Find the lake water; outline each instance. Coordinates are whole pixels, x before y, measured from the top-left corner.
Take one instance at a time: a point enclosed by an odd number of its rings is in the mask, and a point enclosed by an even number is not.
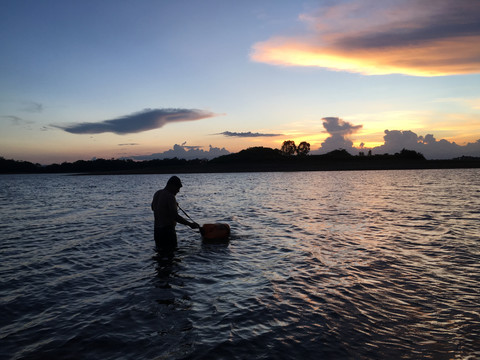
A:
[[[179,249],[172,262],[156,258],[154,250],[153,215],[149,207],[154,192],[165,185],[168,175],[95,176],[33,175],[0,175],[0,310],[0,359],[394,359],[480,359],[480,169],[454,170],[204,174],[180,175],[184,185],[176,200],[197,223],[225,222],[231,225],[232,235],[228,245],[203,245],[199,233],[178,224]]]

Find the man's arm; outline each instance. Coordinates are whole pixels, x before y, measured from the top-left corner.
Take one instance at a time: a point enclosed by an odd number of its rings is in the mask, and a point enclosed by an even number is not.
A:
[[[181,216],[177,213],[176,219],[176,223],[177,222],[184,225],[191,227],[192,229],[199,228],[200,228],[199,224],[195,223],[196,222],[191,222],[187,220]]]
[[[151,205],[152,212],[153,211],[155,211],[156,203],[158,195],[158,193],[157,191],[154,195]]]

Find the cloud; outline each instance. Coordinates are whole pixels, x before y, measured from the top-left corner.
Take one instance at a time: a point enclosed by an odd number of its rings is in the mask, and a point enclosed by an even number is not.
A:
[[[307,33],[301,36],[278,36],[253,45],[251,56],[251,60],[275,65],[292,66],[310,66],[375,75],[398,73],[419,76],[434,76],[475,73],[480,73],[480,2],[468,0],[396,0],[380,2],[376,0],[357,0],[339,2],[320,8],[316,13],[302,14],[300,18],[308,27]]]
[[[203,150],[201,146],[185,146],[183,142],[183,145],[175,144],[172,149],[166,151],[162,153],[157,153],[149,155],[135,156],[131,157],[132,159],[137,160],[143,160],[164,159],[171,158],[188,159],[211,159],[223,155],[227,155],[231,153],[224,148],[211,147],[213,146],[209,145],[209,150]]]
[[[480,157],[480,139],[473,143],[469,143],[465,145],[459,145],[444,139],[438,140],[431,134],[420,136],[409,130],[385,130],[384,141],[383,145],[371,148],[367,148],[362,141],[359,147],[354,147],[352,142],[347,136],[357,133],[362,127],[362,125],[354,125],[337,117],[326,117],[322,119],[324,128],[329,135],[317,150],[311,151],[311,155],[322,154],[335,150],[344,149],[355,156],[360,151],[364,152],[370,150],[375,154],[394,154],[399,152],[403,149],[412,150],[422,153],[428,159],[450,159],[463,156],[469,156]]]
[[[372,154],[382,154],[386,153],[393,154],[399,152],[403,149],[414,150],[423,154],[428,159],[449,159],[464,156],[480,156],[480,139],[473,143],[469,143],[462,146],[444,139],[436,140],[432,134],[427,134],[424,138],[411,131],[390,130],[385,130],[384,140],[384,144],[372,149]]]
[[[193,109],[146,109],[146,110],[111,120],[107,120],[95,123],[80,123],[64,126],[56,125],[52,125],[67,132],[75,134],[95,134],[109,132],[122,135],[125,134],[142,132],[162,127],[168,123],[190,121],[198,120],[218,115],[208,111]]]
[[[22,107],[21,110],[26,112],[35,113],[39,113],[43,111],[43,105],[40,103],[34,102],[30,102],[24,102]]]
[[[16,125],[18,125],[24,121],[22,118],[16,116],[10,115],[4,115],[0,117],[7,120],[10,120],[11,124]]]
[[[118,146],[136,146],[140,144],[137,143],[126,143],[122,144],[118,144]]]
[[[352,134],[356,132],[362,128],[362,125],[353,125],[350,123],[336,117],[326,117],[322,119],[323,121],[323,125],[327,132],[333,136],[337,136],[336,135],[344,137],[344,136]]]
[[[12,115],[3,115],[5,116],[0,116],[0,118],[2,118],[10,121],[12,125],[33,124],[34,122],[35,121],[27,120],[26,120],[20,117]]]
[[[323,125],[326,131],[330,136],[325,139],[320,148],[316,150],[311,152],[311,154],[321,154],[329,152],[335,150],[340,149],[344,149],[350,152],[356,152],[356,150],[353,146],[353,142],[345,137],[359,131],[362,127],[362,125],[354,125],[337,117],[326,117],[322,119],[323,121]]]
[[[244,132],[236,132],[224,131],[224,132],[216,134],[217,135],[223,135],[227,137],[240,137],[244,138],[245,137],[268,137],[283,136],[283,134],[272,134],[260,133]]]

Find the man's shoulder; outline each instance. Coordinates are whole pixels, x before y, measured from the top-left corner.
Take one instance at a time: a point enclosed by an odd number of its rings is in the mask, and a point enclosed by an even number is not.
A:
[[[174,200],[175,196],[173,194],[166,189],[160,189],[154,194],[154,198],[159,198],[157,197],[166,198],[173,198]]]

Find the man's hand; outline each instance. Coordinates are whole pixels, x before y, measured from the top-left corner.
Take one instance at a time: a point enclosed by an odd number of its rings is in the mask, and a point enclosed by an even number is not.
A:
[[[193,229],[199,229],[200,227],[200,225],[198,223],[194,222],[190,223],[189,226]]]

